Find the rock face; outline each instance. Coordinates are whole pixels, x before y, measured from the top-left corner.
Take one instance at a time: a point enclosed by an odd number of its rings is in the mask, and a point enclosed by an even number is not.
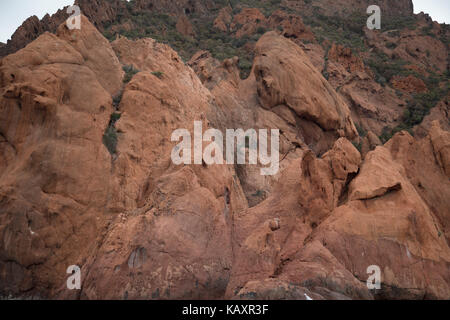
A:
[[[1,60],[1,114],[0,119],[1,153],[0,170],[1,174],[0,193],[1,202],[0,229],[0,279],[2,295],[9,294],[20,295],[31,290],[36,297],[51,296],[53,289],[63,283],[67,266],[81,263],[88,255],[93,244],[108,218],[106,208],[108,202],[111,165],[110,157],[102,142],[103,133],[108,124],[112,110],[111,93],[120,87],[122,73],[119,62],[109,44],[83,16],[83,32],[71,31],[76,40],[72,43],[64,39],[65,26],[60,27],[61,36],[45,33],[25,48]],[[102,46],[92,46],[93,42],[101,41]]]
[[[256,78],[258,96],[262,106],[269,110],[278,106],[284,106],[290,109],[299,117],[310,121],[324,132],[334,131],[341,136],[345,136],[352,140],[356,135],[356,130],[350,117],[348,106],[313,66],[305,54],[298,46],[273,32],[264,35],[256,45],[256,55],[253,72]]]
[[[448,241],[449,219],[449,212],[447,209],[450,204],[448,196],[449,189],[448,170],[447,168],[448,158],[445,154],[448,149],[448,131],[442,131],[436,122],[433,127],[428,136],[416,142],[409,134],[403,132],[398,134],[386,144],[395,160],[403,165],[406,171],[406,174],[417,191],[421,196],[434,214],[438,223],[441,227]],[[439,185],[439,188],[434,187]]]
[[[349,186],[348,203],[335,209],[333,216],[319,227],[314,238],[326,244],[331,253],[358,278],[364,277],[369,264],[378,266],[382,269],[384,290],[378,294],[383,298],[402,299],[440,298],[449,297],[449,257],[450,251],[441,226],[432,212],[411,183],[407,180],[402,165],[394,163],[389,150],[379,147],[367,155],[360,172]],[[401,272],[406,268],[408,272]]]
[[[345,138],[337,141],[333,149],[319,160],[310,152],[305,152],[282,172],[282,176],[268,199],[256,207],[244,211],[236,217],[236,227],[234,243],[236,255],[234,260],[232,273],[227,292],[228,297],[244,298],[251,296],[248,287],[252,286],[253,290],[264,289],[260,291],[252,291],[254,296],[264,299],[288,285],[293,287],[288,292],[293,295],[295,290],[305,290],[305,287],[324,298],[340,297],[371,298],[367,288],[353,277],[319,241],[311,241],[311,235],[315,228],[328,218],[337,204],[348,176],[357,173],[361,159],[357,150]],[[279,228],[270,228],[274,219],[279,224]],[[269,279],[278,279],[269,283],[272,285],[267,289]]]
[[[233,17],[233,21],[230,27],[231,30],[237,30],[236,37],[240,38],[246,35],[250,35],[256,32],[258,28],[263,27],[266,23],[266,18],[259,9],[255,8],[243,8],[241,12]]]
[[[89,262],[88,274],[81,297],[92,299],[107,298],[118,299],[177,299],[188,298],[211,299],[220,298],[225,291],[231,265],[230,237],[232,216],[248,205],[232,169],[225,166],[215,166],[208,168],[201,166],[176,167],[171,163],[170,156],[173,145],[169,139],[173,131],[179,128],[192,128],[194,120],[203,120],[207,126],[206,114],[211,107],[212,97],[191,69],[187,68],[173,50],[150,39],[132,42],[122,38],[113,43],[114,50],[125,64],[132,64],[141,70],[125,88],[120,107],[122,116],[116,126],[120,134],[117,159],[114,164],[116,185],[113,207],[123,213],[111,229],[98,251]],[[159,78],[150,72],[161,71],[163,76]],[[112,289],[110,280],[113,276],[116,280]]]
[[[186,64],[172,48],[149,38],[135,40],[119,37],[111,43],[96,29],[119,14],[127,2],[79,1],[89,18],[82,16],[82,30],[69,30],[64,22],[51,28],[54,34],[38,28],[42,22],[32,18],[22,29],[36,29],[34,42],[24,34],[22,44],[31,43],[0,60],[0,298],[106,299],[450,299],[450,136],[448,125],[448,96],[414,130],[414,137],[406,131],[399,132],[383,145],[378,137],[384,126],[399,123],[406,104],[388,84],[380,85],[360,55],[342,45],[327,44],[326,51],[298,15],[276,10],[267,16],[254,7],[234,13],[230,6],[217,11],[210,22],[216,29],[231,33],[236,41],[280,24],[279,30],[265,33],[253,45],[254,60],[250,74],[245,80],[240,77],[238,56],[219,61],[209,51],[199,51]],[[272,176],[261,176],[262,165],[175,165],[170,157],[177,143],[171,139],[175,130],[184,128],[193,134],[195,121],[201,122],[203,129],[279,129],[279,172]],[[218,9],[214,1],[140,1],[135,1],[131,12],[168,12],[179,18],[178,31],[194,38],[192,17]],[[66,290],[67,267],[77,265],[81,267],[82,290]],[[411,78],[396,77],[391,83],[410,97],[423,85]],[[381,272],[381,289],[369,290],[366,283],[370,266],[378,266]],[[439,52],[433,52],[414,72],[438,63],[431,72],[443,71]],[[399,15],[410,15],[410,0],[397,2],[392,7]],[[314,1],[325,12],[337,7],[342,2]],[[305,1],[283,1],[284,6],[304,5]],[[390,35],[375,32],[368,41]],[[367,5],[365,1],[358,1],[355,7]]]
[[[337,44],[333,43],[331,47],[328,52],[328,58],[332,61],[338,62],[349,73],[364,72],[370,73],[370,71],[364,64],[361,58],[354,55],[351,49]]]
[[[269,28],[276,29],[281,29],[283,36],[292,40],[313,41],[315,40],[315,36],[308,27],[304,24],[302,20],[298,15],[288,14],[281,10],[277,10],[270,16],[268,20],[268,24]]]
[[[356,55],[350,48],[340,45],[332,44],[326,56],[327,61],[322,73],[326,73],[328,82],[334,87],[347,103],[351,111],[353,121],[361,128],[380,136],[384,127],[395,127],[398,123],[403,113],[403,108],[406,103],[396,95],[396,91],[387,86],[383,86],[376,82],[372,70],[366,65],[361,57]]]
[[[382,145],[382,143],[377,135],[376,135],[371,131],[370,130],[364,138],[361,144],[361,154],[364,158],[368,152],[373,150],[378,146]]]
[[[82,31],[68,31],[62,24],[57,36],[46,33],[24,49],[2,60],[2,116],[1,123],[2,179],[1,252],[2,294],[20,295],[28,291],[39,297],[67,296],[67,292],[58,290],[64,281],[66,267],[73,264],[82,265],[87,276],[81,298],[181,298],[185,297],[218,298],[226,291],[227,272],[231,267],[231,252],[223,247],[230,239],[230,220],[235,211],[246,208],[247,202],[238,182],[228,167],[185,167],[170,169],[171,134],[175,129],[192,126],[194,120],[206,120],[205,115],[212,102],[212,97],[191,69],[187,68],[173,50],[152,40],[142,40],[134,44],[122,38],[112,45],[124,64],[132,64],[141,70],[125,88],[120,106],[122,117],[116,125],[119,136],[117,155],[113,162],[102,142],[102,136],[113,112],[112,97],[121,86],[122,72],[115,54],[106,40],[84,18]],[[130,273],[141,273],[146,269],[144,278],[131,280]],[[110,277],[117,278],[117,290],[110,291]],[[113,261],[108,252],[119,242]],[[138,284],[142,281],[150,281],[146,290]],[[161,80],[150,72],[162,72]],[[111,226],[107,233],[101,233],[105,225]],[[40,178],[27,181],[33,174]],[[191,245],[187,245],[187,237],[192,237]],[[183,257],[190,257],[189,267]],[[153,240],[147,237],[147,233],[153,234]],[[160,233],[154,231],[158,224]],[[159,263],[149,265],[149,260]],[[70,124],[76,118],[76,126]]]
[[[419,141],[400,142],[397,135],[388,147],[380,147],[369,153],[359,169],[360,159],[358,152],[345,140],[339,140],[331,151],[318,160],[307,154],[283,172],[282,183],[276,186],[271,197],[257,207],[247,210],[237,218],[239,222],[236,234],[237,254],[227,292],[228,297],[287,298],[302,299],[303,291],[308,289],[319,298],[340,299],[347,297],[355,299],[368,299],[367,288],[359,281],[365,281],[367,268],[371,265],[378,265],[382,271],[382,290],[374,292],[376,298],[403,299],[440,298],[449,299],[449,250],[446,234],[448,227],[439,221],[448,221],[448,180],[433,162],[434,153],[423,153],[427,166],[424,173],[409,167],[407,160],[403,161],[400,157],[410,155],[412,150],[398,150],[393,144],[400,143],[401,147],[426,148],[431,143],[425,140]],[[431,181],[445,185],[443,191],[429,194]],[[280,226],[277,230],[270,227],[274,218]],[[422,187],[413,186],[417,178],[423,180]],[[432,205],[434,199],[440,206]]]
[[[270,32],[261,37],[256,46],[256,55],[251,75],[245,80],[240,80],[236,59],[225,60],[222,64],[205,52],[198,52],[189,63],[215,97],[218,109],[208,116],[214,126],[222,129],[231,128],[279,128],[281,133],[280,142],[280,168],[288,167],[291,161],[299,156],[300,149],[311,149],[318,154],[322,154],[329,150],[338,138],[345,137],[351,140],[356,137],[356,130],[350,117],[350,113],[346,104],[313,66],[304,52],[293,42],[274,32]],[[237,173],[251,208],[264,200],[271,191],[278,177],[261,177],[258,167],[246,166],[238,166]]]

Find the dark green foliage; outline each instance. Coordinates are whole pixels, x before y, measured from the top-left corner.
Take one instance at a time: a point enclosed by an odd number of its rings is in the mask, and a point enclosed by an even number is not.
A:
[[[121,117],[121,114],[116,112],[114,112],[111,116],[111,122],[115,124]]]
[[[367,49],[364,42],[364,29],[366,26],[367,16],[360,13],[354,13],[347,18],[333,17],[329,17],[321,14],[318,10],[314,10],[314,14],[311,16],[304,16],[303,19],[306,24],[312,27],[312,30],[319,42],[326,40],[340,44],[357,50],[358,51],[362,51]]]
[[[409,131],[411,135],[413,127],[422,123],[423,119],[429,114],[431,109],[435,107],[438,102],[447,95],[450,93],[448,80],[447,85],[442,88],[438,86],[431,88],[429,92],[414,95],[412,100],[409,101],[403,115],[401,124],[394,128],[385,127],[380,138],[383,143],[387,142],[390,138],[398,132],[405,130]]]
[[[355,124],[356,128],[358,132],[359,136],[363,138],[367,136],[367,132],[363,127],[358,124]]]
[[[387,16],[383,16],[382,21],[381,27],[384,32],[387,31],[393,30],[404,29],[408,28],[408,29],[412,30],[416,29],[417,25],[416,17],[412,16],[391,16],[393,17]]]
[[[370,59],[366,62],[371,68],[375,75],[375,80],[384,86],[389,83],[393,76],[398,75],[405,75],[409,73],[405,68],[406,62],[399,59],[393,60],[383,53],[375,52]]]
[[[393,42],[388,42],[386,45],[387,48],[391,49],[395,49],[397,46],[397,44]]]
[[[203,21],[199,20],[194,22],[195,31],[198,39],[195,49],[190,56],[197,50],[200,49],[209,51],[215,59],[222,60],[230,58],[235,56],[239,57],[239,66],[241,70],[241,77],[245,78],[248,76],[252,66],[253,56],[253,52],[249,51],[245,48],[245,44],[255,42],[260,38],[261,34],[256,34],[251,37],[245,36],[238,39],[233,34],[225,33],[213,27],[213,21]]]
[[[103,142],[106,147],[110,153],[112,155],[116,154],[116,149],[118,141],[118,135],[117,131],[115,127],[116,122],[121,118],[121,114],[117,112],[115,112],[111,114],[110,122],[106,130],[105,131],[103,138]]]
[[[325,54],[325,59],[324,57],[325,62],[324,63],[324,67],[322,73],[323,77],[327,80],[329,79],[328,66],[329,60],[328,55],[330,47],[327,47]]]
[[[383,144],[390,140],[391,139],[393,135],[393,131],[392,129],[388,127],[384,127],[380,136],[380,140],[381,140]]]
[[[407,128],[411,128],[416,125],[420,124],[425,116],[429,114],[430,110],[443,98],[446,93],[448,93],[448,87],[447,90],[438,87],[433,89],[426,93],[418,94],[414,95],[414,100],[409,101],[406,109],[403,116],[403,122]]]
[[[152,72],[152,76],[153,75],[161,79],[163,77],[164,73],[160,71],[154,71],[156,72]]]
[[[108,127],[105,132],[103,138],[103,142],[106,147],[112,156],[116,153],[117,144],[118,140],[117,131],[113,126],[108,126]]]
[[[360,143],[352,142],[352,143],[357,150],[361,153],[362,149],[362,143]]]
[[[118,110],[120,103],[122,99],[123,93],[122,89],[117,95],[113,97],[113,107],[116,109],[114,110]]]
[[[247,51],[244,47],[246,43],[257,41],[265,29],[258,30],[261,34],[257,34],[250,37],[244,36],[238,40],[233,34],[225,33],[213,27],[214,16],[197,18],[194,14],[190,16],[196,36],[195,37],[185,36],[179,33],[176,29],[176,19],[167,15],[148,12],[144,12],[131,13],[130,19],[133,25],[137,26],[136,28],[128,31],[120,29],[119,34],[131,39],[150,37],[160,42],[168,44],[176,51],[177,51],[184,61],[188,61],[197,50],[205,50],[210,51],[214,58],[221,60],[238,56],[240,59],[241,76],[244,78],[248,76],[253,58],[253,54]],[[116,36],[110,31],[112,26],[106,25],[104,34],[108,39],[113,40]],[[124,83],[128,83],[135,74],[135,70],[128,69],[124,79]],[[157,74],[159,78],[163,74]]]
[[[247,78],[252,68],[252,61],[250,61],[250,59],[246,57],[243,58],[239,60],[239,67],[241,71],[241,78]]]
[[[263,27],[258,27],[257,32],[257,33],[261,35],[265,33],[266,31],[267,30]]]
[[[433,32],[432,34],[433,26],[434,25],[427,25],[429,26],[422,27],[422,29],[421,30],[423,35],[427,35],[432,37],[436,37],[436,36]]]
[[[260,198],[265,197],[266,193],[262,190],[258,190],[253,194],[251,195],[254,197]]]
[[[122,66],[125,73],[123,80],[123,83],[128,83],[133,77],[133,76],[139,72],[140,71],[136,69],[131,65]]]
[[[393,31],[389,31],[387,34],[391,37],[400,37],[400,31],[398,30],[391,30]]]

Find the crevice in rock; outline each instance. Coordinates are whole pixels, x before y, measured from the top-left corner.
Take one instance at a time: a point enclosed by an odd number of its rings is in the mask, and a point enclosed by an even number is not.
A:
[[[113,99],[113,106],[114,110],[110,117],[110,121],[105,131],[103,138],[103,142],[106,147],[110,153],[113,161],[117,158],[117,150],[118,136],[118,132],[115,126],[117,121],[121,118],[120,105],[121,100],[123,95],[123,88]]]
[[[359,170],[355,173],[350,173],[347,175],[347,179],[345,183],[344,187],[339,197],[337,207],[341,206],[346,203],[347,203],[348,199],[349,186],[352,181],[357,177],[360,171],[360,169],[357,169]]]

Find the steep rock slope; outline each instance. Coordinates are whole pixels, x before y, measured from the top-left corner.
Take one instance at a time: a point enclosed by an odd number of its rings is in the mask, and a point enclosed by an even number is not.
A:
[[[247,202],[232,168],[225,166],[174,166],[170,157],[174,144],[170,142],[172,131],[183,127],[193,132],[194,120],[203,121],[206,130],[208,123],[206,115],[212,106],[213,98],[191,69],[185,66],[177,54],[167,46],[148,39],[133,42],[122,38],[112,44],[122,62],[135,65],[140,71],[125,88],[119,108],[123,115],[116,125],[119,134],[118,157],[114,164],[114,176],[117,181],[114,207],[122,211],[98,250],[86,266],[87,275],[81,295],[82,298],[176,299],[187,298],[213,299],[222,297],[228,281],[232,255],[230,243],[232,220],[235,213],[247,207]],[[161,73],[160,77],[154,75],[155,70]],[[116,279],[112,284],[110,278]]]
[[[0,254],[0,278],[2,294],[8,293],[20,295],[33,289],[38,296],[51,294],[53,288],[64,280],[66,267],[81,262],[87,257],[106,220],[106,205],[108,200],[111,168],[110,156],[102,143],[102,137],[113,109],[111,94],[120,87],[122,72],[120,65],[109,44],[87,20],[83,17],[83,31],[71,31],[75,40],[73,44],[64,40],[64,24],[60,30],[61,36],[45,33],[25,48],[1,60],[1,97],[0,134],[2,138],[0,163],[1,169],[0,195],[1,199],[0,232],[1,245]]]
[[[388,151],[395,144],[399,144],[401,150],[409,145],[426,146],[436,133],[431,133],[429,138],[419,141],[411,137],[409,143],[400,140],[401,134],[397,135],[386,147],[380,147],[368,154],[362,164],[358,151],[345,140],[338,140],[332,150],[319,160],[307,153],[283,172],[283,177],[268,199],[256,207],[247,210],[238,215],[234,243],[237,252],[227,293],[228,297],[248,298],[301,299],[306,291],[315,294],[317,299],[367,299],[371,297],[363,283],[367,278],[366,269],[372,265],[380,266],[382,273],[382,289],[372,292],[376,298],[391,299],[448,299],[450,295],[449,280],[450,251],[446,234],[448,229],[448,179],[440,166],[434,165],[434,157],[440,155],[435,151],[425,154],[423,162],[428,164],[426,172],[416,172],[414,178],[408,162],[394,161],[404,151]],[[411,183],[417,179],[424,179],[422,191]],[[444,189],[433,191],[441,181]],[[432,205],[430,199],[436,200],[439,206]],[[430,179],[436,179],[433,187],[430,183]]]
[[[299,156],[300,149],[310,149],[318,154],[322,154],[329,150],[338,138],[345,137],[352,141],[358,135],[350,116],[350,112],[347,105],[314,67],[302,49],[293,42],[274,32],[268,32],[256,43],[256,56],[251,74],[246,80],[240,80],[237,65],[237,59],[226,60],[222,63],[214,59],[207,52],[199,52],[189,62],[205,85],[210,89],[217,102],[217,109],[208,116],[212,123],[223,130],[227,128],[276,128],[280,129],[280,168],[286,168],[291,161]],[[273,177],[261,177],[258,167],[248,166],[237,166],[237,171],[250,205],[253,206],[262,201],[270,192],[273,185],[280,175]]]

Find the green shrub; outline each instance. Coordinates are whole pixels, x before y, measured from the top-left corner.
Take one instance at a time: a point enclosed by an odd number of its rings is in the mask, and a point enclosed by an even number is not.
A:
[[[352,143],[357,150],[361,153],[362,151],[362,143],[360,142],[361,143],[352,142]]]
[[[116,112],[114,112],[111,116],[111,123],[115,124],[121,117],[121,114]]]
[[[391,49],[395,49],[397,46],[397,44],[393,42],[388,42],[386,45],[387,48]]]
[[[356,128],[358,132],[359,136],[363,138],[366,137],[368,132],[360,125],[359,124],[355,124]]]
[[[122,67],[125,73],[123,80],[123,83],[127,83],[130,82],[134,75],[138,73],[140,71],[136,69],[135,70],[134,66],[130,65],[126,65]]]
[[[393,76],[398,75],[406,75],[410,73],[405,68],[406,62],[402,60],[398,59],[392,59],[383,53],[379,52],[374,52],[371,57],[366,62],[375,74],[375,78],[377,82],[384,86],[389,83]]]
[[[423,35],[431,36],[432,37],[436,37],[436,35],[432,32],[433,28],[433,25],[427,25],[429,26],[422,27],[421,31]]]
[[[407,107],[404,111],[400,124],[394,128],[384,127],[380,138],[384,144],[386,142],[395,134],[403,130],[407,130],[413,136],[413,127],[422,123],[423,119],[429,114],[431,109],[435,107],[438,102],[449,93],[449,85],[447,81],[446,87],[441,88],[440,86],[436,86],[428,92],[414,95],[412,100],[408,101]]]
[[[266,31],[267,30],[263,27],[258,27],[257,29],[257,33],[261,35],[265,33]]]
[[[117,95],[113,97],[113,107],[117,110],[119,107],[120,103],[122,99],[123,93],[122,89]]]
[[[258,190],[253,194],[251,195],[254,197],[260,198],[265,197],[266,193],[262,190]]]
[[[400,31],[398,30],[391,30],[393,31],[389,31],[387,34],[391,37],[400,37]]]
[[[310,26],[320,44],[326,39],[330,42],[334,42],[359,51],[367,50],[364,40],[364,27],[366,26],[367,16],[360,13],[354,13],[345,18],[341,18],[336,16],[330,17],[323,15],[317,7],[313,7],[313,15],[305,16],[303,18],[305,23]]]
[[[118,138],[116,129],[112,126],[108,126],[108,127],[105,132],[103,138],[103,142],[106,147],[110,153],[112,155],[116,154],[116,150],[118,141]]]
[[[156,72],[152,72],[151,74],[161,79],[163,77],[164,73],[160,71],[154,71]]]
[[[246,79],[249,75],[251,71],[252,67],[252,61],[249,61],[251,60],[247,58],[243,58],[239,60],[239,64],[238,65],[241,71],[241,75],[240,73],[241,78]]]
[[[433,89],[428,92],[414,95],[414,100],[409,101],[406,109],[403,116],[403,122],[407,128],[411,128],[416,125],[420,124],[423,120],[425,116],[427,116],[432,108],[448,93],[448,89],[446,90],[438,87]]]
[[[393,136],[392,129],[386,126],[382,129],[382,133],[379,137],[383,144],[390,140],[392,137]]]
[[[382,20],[382,31],[399,30],[404,29],[408,28],[408,29],[412,30],[416,29],[417,25],[417,21],[415,17],[413,16],[384,16]]]
[[[106,147],[110,153],[112,155],[116,154],[116,149],[118,141],[118,136],[117,131],[115,127],[116,122],[121,118],[121,113],[117,112],[113,112],[111,115],[109,124],[103,136],[103,142]]]

